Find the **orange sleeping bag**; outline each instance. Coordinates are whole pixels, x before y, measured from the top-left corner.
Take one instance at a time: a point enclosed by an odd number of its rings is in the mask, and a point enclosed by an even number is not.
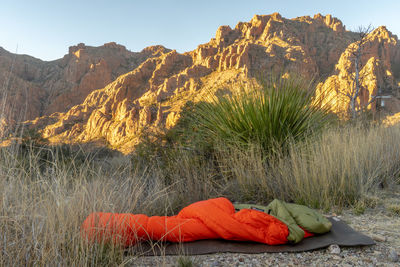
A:
[[[203,239],[221,239],[243,241],[253,241],[271,245],[275,245],[287,243],[287,237],[289,233],[288,226],[269,214],[257,210],[245,209],[236,212],[232,203],[227,198],[217,198],[208,200],[196,202],[184,208],[175,216],[155,216],[151,217],[141,214],[127,214],[107,213],[99,212],[90,214],[83,223],[81,230],[82,235],[90,241],[95,242],[113,242],[128,246],[144,240],[158,240],[174,242],[185,242]]]

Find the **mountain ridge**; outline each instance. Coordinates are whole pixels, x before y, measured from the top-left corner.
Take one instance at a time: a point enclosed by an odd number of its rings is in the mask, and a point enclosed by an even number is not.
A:
[[[157,131],[157,129],[173,127],[179,118],[181,109],[187,101],[198,101],[207,94],[214,94],[220,89],[225,89],[234,84],[238,86],[249,83],[260,70],[293,72],[298,73],[306,78],[322,77],[323,81],[318,86],[318,94],[326,96],[326,102],[331,98],[340,99],[333,109],[338,113],[345,112],[348,107],[348,101],[342,97],[351,85],[353,75],[351,54],[357,34],[347,30],[340,20],[329,15],[304,16],[291,19],[286,19],[276,12],[270,15],[256,15],[248,22],[240,22],[233,28],[226,26],[219,27],[214,38],[192,51],[181,53],[158,46],[143,49],[141,52],[127,52],[126,48],[114,43],[106,44],[105,51],[113,51],[112,55],[103,51],[103,58],[97,57],[83,43],[70,47],[70,52],[61,60],[68,61],[61,80],[71,82],[70,87],[81,93],[75,98],[71,96],[73,89],[52,98],[45,94],[51,103],[41,110],[40,116],[28,118],[24,125],[41,130],[41,134],[52,142],[85,142],[104,139],[105,144],[127,153],[131,152],[144,130]],[[391,113],[399,112],[399,103],[397,97],[400,85],[400,46],[397,38],[384,27],[379,27],[368,35],[367,50],[369,54],[363,57],[364,67],[361,71],[366,78],[358,102],[359,106],[366,105],[382,86],[394,95],[387,105]],[[35,101],[43,105],[40,99],[46,98],[39,95]],[[369,107],[375,113],[377,102]]]

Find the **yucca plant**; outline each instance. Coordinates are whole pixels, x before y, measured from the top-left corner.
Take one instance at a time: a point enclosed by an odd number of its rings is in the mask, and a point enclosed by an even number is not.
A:
[[[260,144],[266,153],[284,149],[286,143],[303,139],[311,134],[317,133],[332,121],[332,115],[320,105],[314,96],[314,84],[298,77],[292,78],[276,78],[270,77],[260,81],[261,87],[252,89],[244,89],[237,93],[220,97],[213,97],[210,102],[203,102],[196,106],[192,118],[202,136],[211,142],[222,142],[246,147],[250,144]]]

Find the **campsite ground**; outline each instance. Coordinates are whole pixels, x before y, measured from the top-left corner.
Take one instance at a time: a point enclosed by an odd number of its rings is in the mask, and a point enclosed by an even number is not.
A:
[[[400,186],[389,191],[380,192],[379,198],[371,198],[370,208],[346,209],[335,214],[356,230],[371,237],[375,240],[376,245],[365,247],[340,247],[340,253],[335,253],[328,248],[315,251],[300,253],[274,253],[252,254],[223,253],[206,255],[192,256],[173,256],[151,257],[144,257],[132,259],[132,266],[205,266],[209,267],[228,266],[400,266],[400,261],[399,257],[400,251]],[[332,211],[329,215],[335,215]]]
[[[362,126],[350,124],[328,129],[319,136],[300,143],[288,144],[288,149],[266,157],[260,148],[254,145],[243,148],[223,145],[207,153],[184,149],[180,145],[168,147],[151,144],[146,145],[134,155],[119,156],[103,151],[88,152],[82,148],[77,151],[68,146],[52,147],[31,142],[0,149],[0,266],[217,266],[335,266],[372,266],[376,265],[399,266],[392,258],[400,252],[399,238],[400,234],[400,175],[400,127]],[[143,214],[153,216],[177,214],[182,208],[194,202],[224,195],[233,202],[266,204],[274,198],[290,201],[321,209],[328,215],[335,213],[355,229],[379,240],[375,246],[360,248],[341,248],[340,254],[334,254],[326,249],[306,253],[262,254],[212,254],[203,256],[153,257],[143,257],[138,253],[129,255],[123,247],[100,243],[87,243],[80,233],[82,223],[90,213],[100,211],[109,212]]]

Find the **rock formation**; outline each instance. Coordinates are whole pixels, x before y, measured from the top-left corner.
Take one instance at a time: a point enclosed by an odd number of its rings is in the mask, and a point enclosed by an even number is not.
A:
[[[354,69],[352,55],[357,34],[346,30],[341,21],[329,15],[325,16],[318,14],[313,17],[306,16],[286,20],[278,12],[271,15],[255,16],[248,22],[239,22],[234,29],[228,26],[219,27],[214,38],[207,43],[199,45],[195,50],[182,54],[158,46],[147,48],[139,53],[128,52],[123,46],[112,43],[96,48],[81,44],[70,48],[69,54],[57,61],[45,62],[26,56],[15,56],[21,63],[16,64],[18,71],[13,71],[14,83],[29,89],[35,97],[28,98],[33,108],[27,113],[25,125],[39,129],[43,136],[54,142],[76,142],[101,141],[110,146],[126,153],[131,152],[143,131],[156,131],[161,128],[172,128],[179,118],[181,109],[187,101],[197,101],[211,95],[248,84],[252,78],[266,71],[299,73],[304,77],[322,80],[318,87],[318,94],[325,96],[325,103],[333,104],[332,108],[336,112],[347,111],[348,102],[343,97],[353,81]],[[380,27],[368,35],[361,73],[364,77],[359,102],[360,106],[368,102],[377,92],[390,94],[392,98],[388,103],[394,113],[398,107],[397,96],[399,92],[400,68],[400,48],[397,38],[384,27]],[[7,53],[9,63],[0,65],[10,66],[12,55],[1,50],[0,58]],[[374,111],[378,101],[369,107]]]
[[[363,46],[363,50],[361,58],[360,83],[360,93],[357,102],[358,108],[368,108],[374,111],[382,106],[382,101],[378,97],[385,97],[385,108],[392,113],[400,111],[400,107],[396,99],[400,92],[399,88],[400,72],[399,66],[400,62],[400,45],[396,36],[391,34],[383,25],[367,35],[366,42]],[[354,62],[354,52],[357,47],[356,43],[352,42],[344,51],[335,67],[334,73],[322,83],[318,87],[318,94],[322,95],[325,103],[334,103],[332,108],[335,112],[347,114],[350,99],[347,94],[351,95],[351,91],[354,86],[355,69]]]
[[[14,55],[0,48],[0,81],[2,92],[1,98],[8,114],[7,119],[20,121],[31,120],[44,115],[49,115],[55,112],[66,112],[75,105],[82,103],[89,93],[97,89],[101,89],[119,76],[135,68],[148,58],[157,56],[170,51],[160,46],[149,47],[138,53],[129,52],[124,46],[113,43],[107,43],[100,47],[90,47],[82,43],[69,48],[69,53],[59,60],[46,62],[24,55]]]

